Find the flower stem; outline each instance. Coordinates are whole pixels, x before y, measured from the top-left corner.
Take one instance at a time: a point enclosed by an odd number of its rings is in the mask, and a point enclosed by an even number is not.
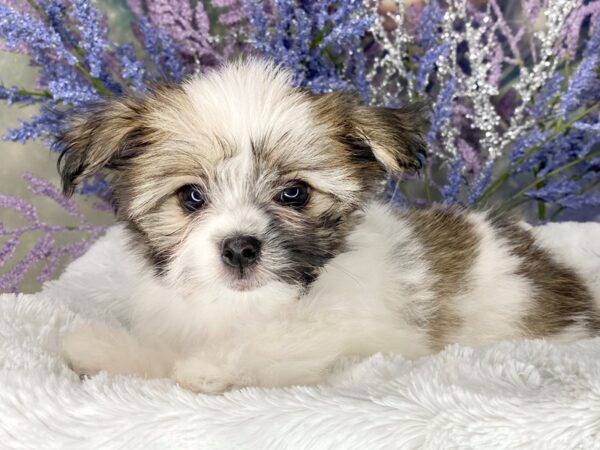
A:
[[[541,222],[545,219],[546,207],[545,203],[541,200],[537,202],[537,208],[538,218]],[[544,186],[544,182],[539,180],[536,184],[536,189],[540,189]],[[537,171],[535,175],[537,178]]]
[[[310,46],[310,50],[315,50],[320,44],[324,39],[326,35],[330,32],[333,27],[331,23],[327,22],[325,25],[317,34],[315,37],[315,39],[311,42]]]
[[[43,97],[51,99],[53,98],[52,94],[48,91],[40,91],[42,92],[36,91],[31,91],[23,89],[19,89],[16,93],[20,95],[34,96],[37,97]]]
[[[544,202],[542,201],[538,201],[537,205],[538,219],[541,221],[545,220],[546,206]]]
[[[566,208],[562,206],[555,211],[554,211],[552,215],[550,216],[549,221],[553,221],[558,217],[556,216],[560,215]]]

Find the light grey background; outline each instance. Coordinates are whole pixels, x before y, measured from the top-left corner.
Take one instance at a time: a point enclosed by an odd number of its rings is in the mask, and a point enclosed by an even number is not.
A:
[[[22,144],[0,140],[0,193],[6,195],[20,197],[36,206],[41,219],[48,223],[64,225],[75,224],[75,220],[69,216],[54,202],[46,198],[32,195],[27,188],[27,184],[21,176],[26,172],[46,178],[58,186],[59,178],[56,169],[57,154],[51,152],[45,144],[39,141]],[[18,86],[34,90],[37,70],[29,65],[27,56],[0,51],[0,82],[5,86]],[[107,14],[110,24],[111,38],[117,41],[128,42],[132,41],[130,26],[130,16],[122,0],[101,0],[94,3]],[[4,136],[7,128],[19,126],[18,119],[27,119],[36,113],[37,109],[34,105],[26,107],[15,105],[9,107],[4,101],[0,101],[0,136]],[[81,206],[83,211],[90,221],[101,224],[111,224],[114,220],[111,214],[98,212],[92,206],[92,200],[79,196],[75,199]],[[40,231],[25,235],[13,257],[4,267],[0,266],[0,275],[27,253],[41,236]],[[7,209],[0,208],[0,222],[8,228],[24,225],[25,221],[17,214]],[[34,292],[41,288],[36,278],[43,265],[39,264],[29,275],[20,290],[24,292]],[[65,232],[57,236],[57,241],[61,243],[80,239],[82,235],[75,232]],[[8,239],[0,237],[0,249]],[[59,269],[54,277],[61,273]]]
[[[28,191],[27,184],[21,175],[26,172],[46,178],[58,186],[60,182],[56,168],[57,154],[50,151],[44,143],[38,141],[21,144],[1,140],[0,145],[0,193],[21,198],[34,205],[37,209],[41,219],[48,223],[64,225],[76,225],[76,220],[65,213],[63,209],[50,199],[33,195]],[[28,60],[26,56],[0,52],[0,81],[6,86],[16,85],[33,88],[36,74],[35,70],[28,65]],[[26,107],[15,105],[9,107],[5,102],[0,102],[0,135],[5,135],[6,128],[19,126],[19,119],[24,120],[36,113],[37,108],[33,106]],[[0,268],[0,273],[4,273],[17,261],[21,259],[41,236],[42,232],[30,232],[24,236],[14,256],[7,264]],[[101,213],[92,208],[92,201],[78,195],[77,200],[86,216],[95,223],[108,224],[114,220],[109,213]],[[0,222],[9,229],[26,224],[19,214],[7,209],[0,208]],[[42,267],[40,263],[29,275],[22,287],[22,292],[35,292],[40,287],[36,277]],[[82,234],[70,231],[56,236],[58,242],[62,243],[77,240]],[[0,237],[0,249],[7,239]]]

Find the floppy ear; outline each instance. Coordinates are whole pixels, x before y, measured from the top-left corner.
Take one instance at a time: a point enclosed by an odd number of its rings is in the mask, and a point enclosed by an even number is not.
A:
[[[378,162],[392,175],[399,175],[405,171],[418,171],[424,165],[426,158],[426,144],[423,138],[423,134],[426,124],[423,104],[417,103],[397,109],[378,107],[371,107],[357,106],[353,113],[353,120],[356,132],[359,138],[369,146]]]
[[[378,167],[383,169],[387,172],[397,176],[406,171],[417,171],[423,166],[426,156],[426,145],[423,138],[423,134],[426,124],[423,104],[417,103],[397,109],[378,107],[370,107],[361,105],[355,96],[347,92],[334,92],[312,96],[317,114],[336,131],[339,139],[349,145],[354,157],[364,163],[369,161],[378,163]]]
[[[57,139],[55,144],[61,152],[58,163],[58,167],[62,180],[63,192],[67,195],[72,195],[78,184],[85,178],[95,174],[104,169],[114,169],[118,167],[119,163],[131,158],[140,146],[132,145],[131,138],[137,134],[136,129],[140,131],[143,105],[142,100],[134,98],[120,98],[107,100],[87,108],[71,117],[62,134]]]

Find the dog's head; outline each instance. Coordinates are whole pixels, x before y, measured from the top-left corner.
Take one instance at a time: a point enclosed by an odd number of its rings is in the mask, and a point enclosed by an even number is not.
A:
[[[72,193],[80,180],[100,171],[108,172],[119,217],[128,223],[158,274],[183,287],[197,291],[206,287],[232,292],[246,292],[277,283],[300,290],[312,282],[326,263],[344,249],[346,236],[356,224],[362,206],[379,189],[387,171],[393,174],[420,167],[424,152],[418,108],[393,109],[364,107],[347,93],[314,95],[292,87],[290,73],[266,62],[252,61],[235,64],[177,86],[160,87],[144,98],[125,97],[108,100],[76,116],[59,143],[65,148],[59,165],[66,193]]]

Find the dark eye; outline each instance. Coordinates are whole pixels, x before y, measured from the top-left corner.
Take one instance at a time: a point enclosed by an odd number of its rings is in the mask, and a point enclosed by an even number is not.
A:
[[[191,185],[187,185],[180,189],[178,194],[182,205],[186,210],[191,211],[195,211],[199,209],[204,205],[205,201],[204,195],[201,190],[198,186]]]
[[[279,192],[276,197],[276,201],[281,204],[285,206],[293,207],[298,208],[305,206],[308,201],[309,197],[309,190],[308,186],[304,183],[298,183],[286,188]]]

